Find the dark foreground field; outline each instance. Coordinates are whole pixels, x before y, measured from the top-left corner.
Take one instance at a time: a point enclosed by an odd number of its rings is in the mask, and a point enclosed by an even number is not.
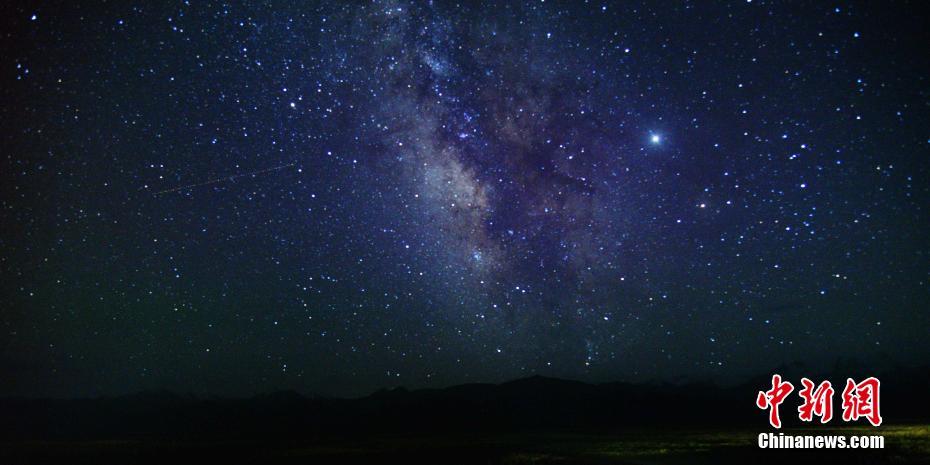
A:
[[[342,438],[276,441],[220,441],[200,442],[177,440],[30,441],[0,444],[0,462],[9,464],[44,463],[128,464],[135,463],[202,463],[369,464],[388,463],[431,464],[706,464],[812,463],[899,464],[930,463],[930,425],[888,425],[877,429],[864,428],[785,430],[785,434],[821,434],[862,435],[881,434],[885,436],[885,448],[881,450],[761,450],[756,445],[757,434],[767,429],[665,430],[656,429],[595,434],[533,433],[482,435],[463,433],[452,435],[402,435],[380,434],[361,439]]]
[[[499,384],[473,384],[423,390],[387,389],[362,398],[348,399],[304,396],[290,391],[238,399],[190,396],[167,392],[145,392],[127,396],[78,399],[0,398],[0,465],[37,463],[72,464],[252,463],[257,464],[534,464],[711,463],[738,464],[793,463],[930,464],[930,407],[925,398],[930,389],[930,369],[883,374],[881,413],[885,423],[873,428],[864,421],[844,424],[839,415],[827,424],[802,424],[797,417],[797,398],[781,406],[785,435],[884,435],[884,449],[825,449],[815,450],[759,449],[758,434],[771,431],[766,413],[755,406],[755,395],[768,379],[726,388],[710,385],[636,385],[620,383],[591,384],[537,376]],[[826,379],[845,379],[845,374],[822,377]]]

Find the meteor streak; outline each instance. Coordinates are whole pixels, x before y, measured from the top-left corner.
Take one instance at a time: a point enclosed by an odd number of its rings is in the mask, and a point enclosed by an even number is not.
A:
[[[155,192],[153,195],[158,195],[180,191],[195,188],[226,181],[230,181],[241,177],[252,176],[279,170],[297,165],[295,163],[288,164],[265,169],[218,178],[213,179],[203,182],[191,184]]]

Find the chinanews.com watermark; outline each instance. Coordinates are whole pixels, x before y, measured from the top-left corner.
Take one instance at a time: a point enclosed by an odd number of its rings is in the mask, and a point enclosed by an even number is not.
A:
[[[764,449],[858,449],[884,449],[884,436],[878,435],[849,436],[837,435],[786,435],[782,433],[770,433],[760,433],[758,437],[758,447]]]
[[[789,435],[782,433],[767,432],[758,434],[758,448],[766,449],[884,449],[884,435]],[[874,427],[879,427],[882,422],[880,410],[880,381],[873,376],[859,382],[847,377],[845,386],[841,394],[842,422],[866,421]],[[802,387],[798,392],[802,402],[797,409],[799,419],[803,422],[813,422],[815,417],[819,417],[819,423],[825,424],[833,420],[833,398],[835,391],[830,381],[824,381],[818,384],[807,378],[801,378]],[[779,407],[795,389],[794,385],[776,374],[772,376],[771,389],[758,392],[755,404],[759,409],[768,410],[769,424],[779,430],[782,426]]]

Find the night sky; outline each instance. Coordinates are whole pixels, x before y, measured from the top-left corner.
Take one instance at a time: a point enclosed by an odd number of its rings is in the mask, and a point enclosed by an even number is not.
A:
[[[109,396],[149,389],[238,396],[284,389],[344,396],[363,395],[384,387],[437,387],[466,382],[497,382],[538,374],[591,381],[743,381],[796,361],[817,370],[848,363],[878,370],[930,363],[930,95],[927,20],[914,4],[826,2],[507,2],[241,3],[82,1],[3,6],[0,189],[0,395]]]

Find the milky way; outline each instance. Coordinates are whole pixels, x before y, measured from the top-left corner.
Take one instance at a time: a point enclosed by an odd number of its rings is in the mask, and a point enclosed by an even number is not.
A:
[[[568,2],[451,3],[446,2],[146,4],[5,7],[3,110],[5,155],[0,183],[2,327],[2,393],[85,395],[158,388],[234,395],[281,389],[352,396],[395,385],[417,387],[504,380],[537,374],[601,381],[744,380],[790,362],[821,369],[840,363],[885,367],[928,362],[928,171],[927,25],[904,5],[736,3],[731,4]]]

